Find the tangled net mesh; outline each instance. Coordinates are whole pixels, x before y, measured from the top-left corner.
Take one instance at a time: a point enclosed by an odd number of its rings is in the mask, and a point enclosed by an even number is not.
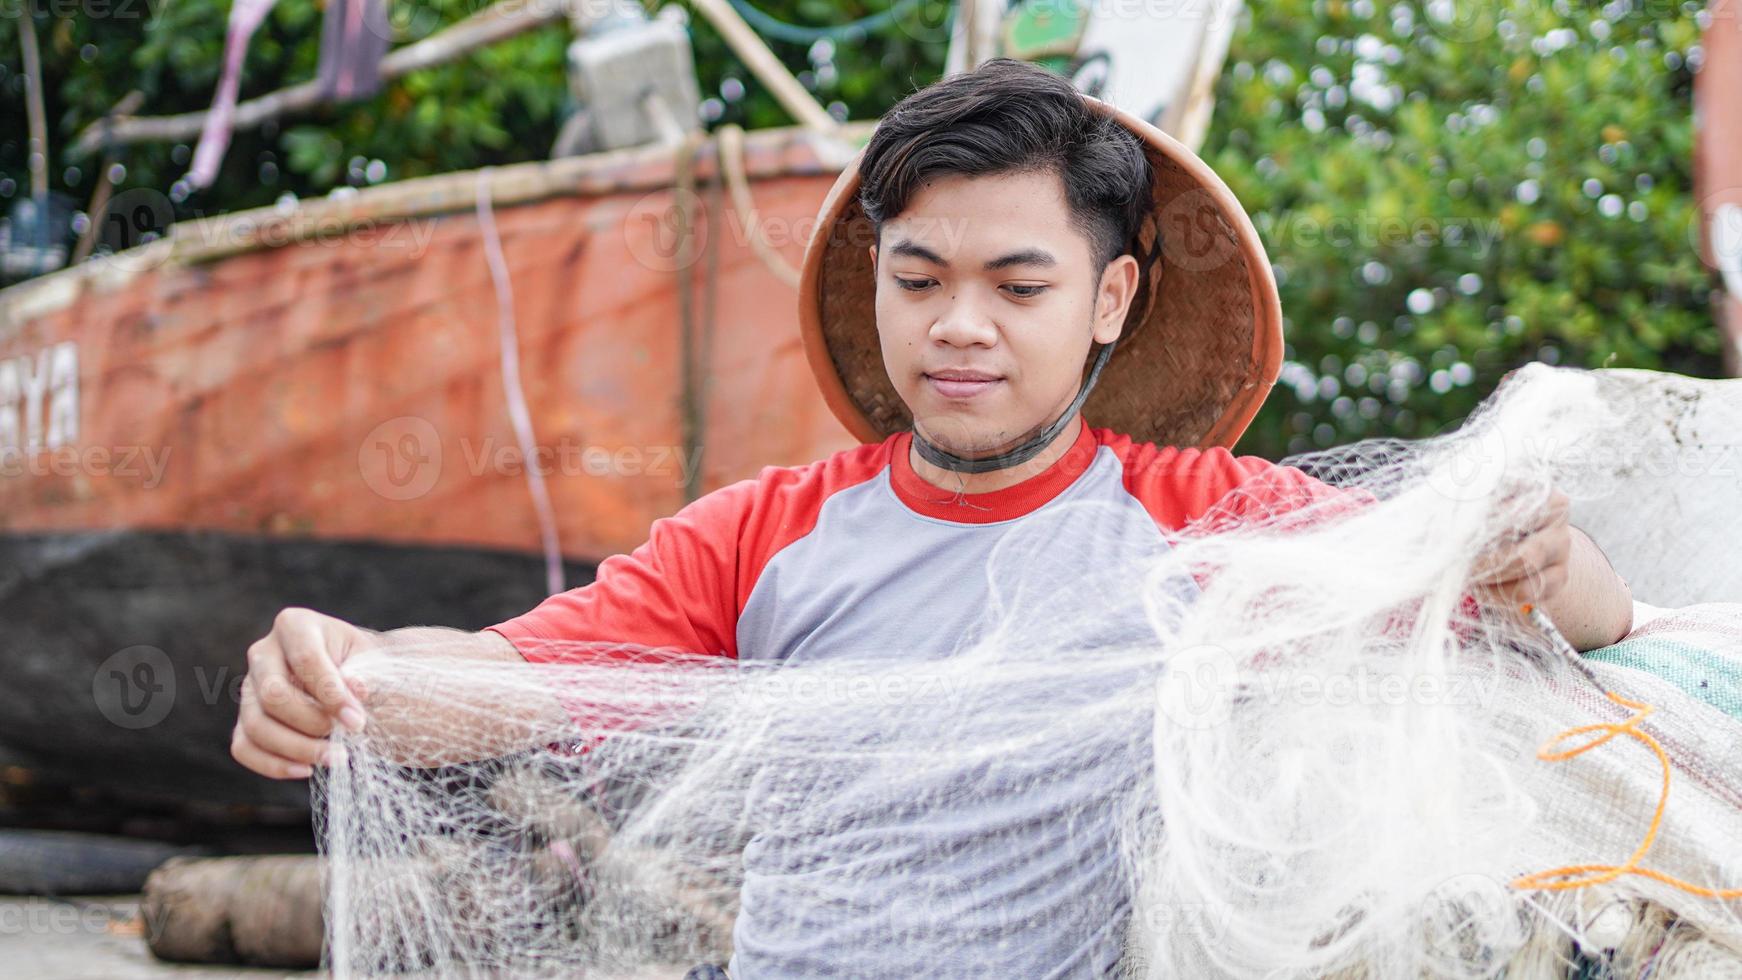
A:
[[[1719,890],[1742,887],[1742,604],[1742,561],[1732,544],[1742,495],[1742,385],[1647,373],[1532,368],[1516,373],[1459,432],[1428,441],[1367,443],[1290,461],[1357,494],[1252,513],[1229,502],[1163,547],[1060,530],[1069,507],[1050,506],[1009,527],[988,569],[987,627],[942,657],[870,649],[785,666],[583,643],[551,643],[564,663],[479,663],[431,648],[355,658],[344,669],[367,693],[369,728],[341,738],[349,760],[319,778],[320,843],[328,859],[328,956],[334,975],[659,977],[737,954],[734,975],[997,976],[1051,939],[1116,934],[1123,975],[1151,977],[1553,977],[1585,975],[1742,976],[1742,900]],[[1554,486],[1573,498],[1573,520],[1602,546],[1643,602],[1628,640],[1577,660],[1528,617],[1465,602],[1471,567],[1488,546],[1530,525]],[[1075,548],[1094,556],[1095,576],[1063,576]],[[1555,742],[1560,762],[1538,757],[1559,732],[1598,726]],[[749,951],[794,950],[778,969]]]

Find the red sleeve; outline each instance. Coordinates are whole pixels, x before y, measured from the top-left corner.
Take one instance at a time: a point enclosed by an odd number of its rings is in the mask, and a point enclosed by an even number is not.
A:
[[[527,613],[488,628],[509,639],[525,659],[532,662],[572,662],[593,657],[628,659],[649,648],[676,653],[735,657],[741,533],[755,499],[757,480],[745,480],[703,496],[675,514],[652,523],[648,541],[629,554],[610,556],[599,565],[594,582],[550,597]]]
[[[1126,489],[1144,506],[1165,531],[1179,531],[1195,525],[1202,530],[1251,521],[1273,519],[1300,510],[1312,520],[1323,519],[1331,502],[1344,502],[1353,507],[1363,506],[1375,500],[1367,491],[1341,489],[1316,479],[1298,468],[1276,464],[1259,457],[1237,457],[1222,448],[1201,450],[1133,443],[1126,436],[1107,435],[1107,443],[1123,462]]]
[[[583,660],[646,660],[649,652],[737,658],[736,633],[740,613],[772,555],[813,530],[825,500],[836,492],[874,477],[888,466],[894,437],[881,444],[862,445],[801,467],[764,467],[758,476],[706,494],[672,516],[653,522],[647,542],[629,554],[609,557],[600,564],[593,583],[550,597],[527,613],[489,628],[510,640],[528,662],[575,662]]]

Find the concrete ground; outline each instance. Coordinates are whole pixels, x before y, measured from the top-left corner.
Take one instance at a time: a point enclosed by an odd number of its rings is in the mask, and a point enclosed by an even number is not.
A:
[[[306,978],[324,977],[322,973],[233,967],[197,966],[164,963],[154,958],[145,945],[138,896],[51,898],[0,896],[0,977],[36,980],[195,980],[276,980],[283,977]]]
[[[24,980],[279,980],[283,978],[325,979],[325,972],[163,963],[153,957],[145,945],[138,896],[84,897],[64,899],[0,896],[0,978]],[[683,965],[648,968],[614,980],[679,980],[687,971]]]

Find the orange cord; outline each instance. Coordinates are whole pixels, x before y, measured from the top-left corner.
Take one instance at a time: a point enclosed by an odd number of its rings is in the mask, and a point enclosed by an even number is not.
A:
[[[1718,899],[1742,898],[1742,888],[1714,889],[1694,884],[1654,870],[1640,867],[1639,863],[1652,846],[1660,830],[1669,795],[1671,770],[1669,757],[1661,745],[1652,735],[1639,729],[1639,724],[1656,710],[1654,706],[1628,700],[1604,690],[1609,699],[1635,712],[1625,722],[1591,724],[1568,729],[1554,736],[1539,749],[1538,759],[1549,762],[1564,761],[1604,744],[1618,735],[1624,735],[1642,742],[1656,755],[1662,770],[1660,797],[1650,825],[1641,843],[1624,864],[1618,866],[1592,865],[1568,866],[1525,875],[1514,880],[1511,886],[1521,889],[1566,890],[1602,884],[1625,875],[1636,875],[1652,879],[1699,896]],[[1604,733],[1571,749],[1559,750],[1558,746],[1571,739],[1593,732]]]

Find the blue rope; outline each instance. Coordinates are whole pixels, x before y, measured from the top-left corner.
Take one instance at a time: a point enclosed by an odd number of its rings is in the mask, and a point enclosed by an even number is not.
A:
[[[901,0],[887,10],[844,24],[825,27],[810,27],[792,24],[779,20],[750,4],[748,0],[728,0],[734,8],[757,32],[775,39],[800,44],[811,44],[819,40],[858,40],[893,23],[903,14],[918,7],[922,0]],[[955,4],[950,4],[944,27],[947,32],[952,24]]]

